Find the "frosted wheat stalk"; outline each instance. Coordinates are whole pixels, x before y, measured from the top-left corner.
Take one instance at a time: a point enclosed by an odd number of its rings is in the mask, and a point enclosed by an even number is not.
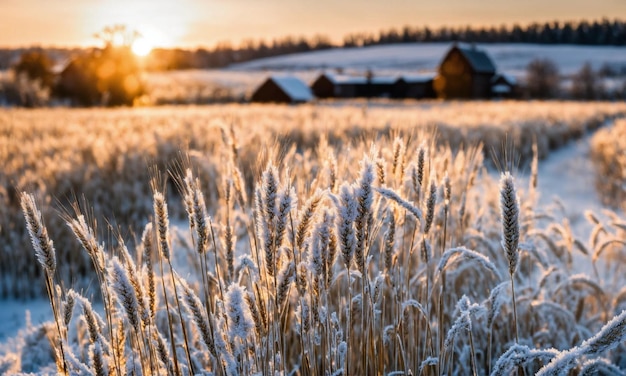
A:
[[[544,361],[552,359],[560,353],[554,349],[548,349],[544,350],[538,349],[531,349],[526,346],[514,344],[503,354],[500,357],[496,363],[492,372],[491,373],[492,376],[503,376],[512,374],[514,369],[537,359]]]
[[[623,310],[620,314],[616,316],[600,329],[598,333],[585,341],[580,345],[569,350],[562,352],[547,365],[541,368],[536,376],[558,375],[565,374],[582,356],[593,355],[597,356],[618,346],[626,340],[626,310]]]
[[[49,299],[55,320],[57,332],[59,339],[62,369],[64,374],[68,374],[68,368],[66,360],[66,352],[63,345],[64,340],[63,331],[61,328],[61,314],[59,304],[58,296],[55,292],[54,284],[53,280],[56,269],[56,257],[53,243],[49,238],[47,230],[43,222],[43,217],[36,205],[34,195],[22,192],[20,196],[20,201],[32,245],[38,261],[44,270],[46,287]]]
[[[337,228],[339,244],[343,257],[343,261],[348,269],[350,268],[350,264],[356,245],[356,238],[353,223],[357,215],[357,203],[354,197],[352,188],[345,182],[340,188],[339,201],[337,204],[338,215],[337,216]]]
[[[146,266],[147,271],[148,293],[148,303],[151,321],[152,319],[153,321],[156,313],[156,289],[154,269],[152,261],[152,250],[153,230],[152,223],[148,223],[145,228],[142,236],[143,256],[143,260]]]
[[[174,366],[168,350],[168,347],[166,341],[158,331],[155,331],[153,335],[153,342],[155,346],[156,353],[159,359],[168,370],[168,375],[175,375]]]
[[[418,157],[417,163],[416,176],[414,179],[417,186],[417,192],[418,198],[420,197],[422,188],[424,183],[425,167],[425,163],[428,156],[428,150],[422,143],[418,149]]]
[[[118,300],[123,308],[130,323],[133,328],[139,334],[141,330],[139,324],[139,305],[135,290],[126,270],[117,257],[112,258],[112,264],[109,273],[110,282],[116,295]]]
[[[277,286],[276,298],[277,306],[281,309],[288,296],[290,286],[293,281],[294,276],[295,272],[295,266],[293,262],[288,262],[284,264],[284,265],[279,274],[278,287]]]
[[[328,157],[327,164],[329,176],[329,187],[328,187],[331,192],[335,192],[336,187],[337,183],[337,162],[336,158],[334,154],[332,154],[332,155]]]
[[[306,294],[308,281],[307,278],[308,272],[307,263],[303,261],[298,264],[296,275],[296,287],[299,295],[302,297]]]
[[[135,265],[125,244],[122,243],[121,250],[121,254],[124,260],[124,265],[130,282],[135,292],[139,309],[139,315],[146,329],[150,324],[150,319],[151,315],[147,306],[144,291],[137,271]]]
[[[91,258],[96,268],[98,268],[98,272],[102,273],[104,270],[104,253],[102,246],[98,245],[94,231],[86,222],[84,215],[80,215],[75,219],[67,220],[66,222],[83,247]]]
[[[245,300],[250,310],[251,316],[253,320],[255,326],[255,330],[258,340],[265,334],[265,332],[262,321],[260,312],[257,306],[254,296],[250,291],[245,296]]]
[[[199,181],[196,179],[192,197],[194,220],[195,227],[198,239],[197,240],[197,252],[202,254],[206,251],[207,247],[209,230],[208,230],[206,206],[203,194],[199,186]]]
[[[232,228],[228,222],[224,229],[224,247],[226,251],[226,257],[228,273],[229,277],[231,281],[233,280],[235,275],[234,264],[234,245],[237,239],[233,232]]]
[[[326,268],[325,266],[327,280],[325,285],[330,286],[334,277],[334,266],[336,258],[337,248],[337,238],[335,234],[333,225],[335,218],[329,210],[324,210],[322,223],[323,222],[328,233],[327,253],[325,258],[326,262]]]
[[[53,243],[49,238],[47,230],[43,223],[43,218],[41,213],[36,206],[34,195],[21,192],[21,205],[26,222],[27,228],[36,257],[38,261],[51,279],[54,274],[57,267],[55,251]]]
[[[395,236],[395,228],[396,224],[395,217],[392,211],[390,209],[387,216],[389,225],[388,228],[384,235],[384,263],[385,269],[388,274],[391,269],[392,265],[392,259],[394,250]]]
[[[281,247],[287,227],[287,224],[292,206],[295,206],[296,202],[296,197],[295,189],[288,184],[287,184],[279,195],[276,216],[275,234],[274,245],[275,249],[279,249]]]
[[[229,338],[233,339],[238,338],[245,340],[250,332],[254,327],[254,323],[247,305],[244,299],[246,292],[244,288],[236,284],[231,284],[226,292],[225,299],[226,312],[228,317],[229,333]]]
[[[214,343],[212,330],[210,321],[205,315],[206,311],[197,295],[195,293],[188,285],[184,279],[177,277],[178,280],[182,288],[181,298],[186,308],[191,314],[204,342],[212,356],[217,359],[217,354]]]
[[[317,190],[314,194],[305,204],[304,208],[301,213],[299,223],[296,230],[296,244],[298,249],[302,249],[304,242],[306,236],[310,227],[311,221],[317,208],[319,205],[323,196],[322,195],[322,191]]]
[[[92,359],[93,368],[96,376],[109,376],[108,366],[103,351],[102,346],[98,340],[91,346],[91,351],[90,351]]]
[[[587,361],[583,363],[580,371],[579,376],[603,375],[616,376],[623,376],[624,372],[619,368],[615,365],[611,364],[608,360],[600,358],[598,359],[592,359]]]
[[[386,162],[385,160],[381,158],[377,158],[375,162],[376,166],[376,172],[378,184],[380,186],[384,186],[386,182]]]
[[[328,276],[328,270],[332,269],[334,260],[329,260],[329,249],[331,234],[331,230],[333,219],[328,212],[324,212],[323,220],[316,225],[313,231],[311,242],[310,263],[314,279],[313,284],[317,294],[322,287],[321,284],[328,286],[330,279]]]
[[[399,172],[400,177],[404,171],[405,147],[402,138],[398,136],[394,139],[393,144],[393,151],[392,170],[392,174],[397,177]]]
[[[459,259],[464,259],[473,260],[477,262],[482,266],[493,273],[499,281],[501,278],[500,273],[492,262],[485,256],[475,251],[468,249],[464,247],[458,247],[447,250],[442,256],[438,265],[437,269],[440,274],[447,266],[450,260],[456,255]]]
[[[266,271],[269,276],[275,276],[275,268],[276,270],[275,259],[276,248],[275,241],[275,220],[277,213],[277,207],[276,203],[277,199],[278,181],[276,169],[271,163],[263,173],[261,188],[257,187],[256,194],[256,211],[255,216],[257,224],[258,232],[260,234],[265,260]]]
[[[426,208],[427,208],[425,221],[424,224],[424,228],[423,232],[426,236],[428,234],[431,228],[434,219],[435,203],[436,205],[437,187],[435,181],[435,179],[431,179],[430,189],[429,194],[427,201]]]
[[[365,253],[368,246],[367,242],[370,229],[370,221],[372,214],[373,193],[372,186],[374,179],[373,165],[369,158],[365,157],[361,163],[361,172],[355,192],[357,197],[358,206],[357,207],[357,216],[355,220],[356,237],[357,239],[354,256],[358,269],[361,274],[363,279],[362,290],[362,294],[371,295],[369,289],[369,284],[367,279]],[[362,327],[365,327],[365,318],[361,317]]]
[[[373,188],[376,192],[385,197],[394,201],[411,214],[418,220],[421,222],[423,221],[422,211],[411,203],[407,201],[400,197],[397,193],[390,189],[382,188]]]
[[[266,222],[272,223],[277,212],[276,203],[278,192],[278,173],[275,166],[270,163],[262,175],[262,193],[264,214],[266,215]]]
[[[511,279],[512,300],[514,311],[514,322],[516,343],[519,343],[514,280],[514,276],[519,260],[519,255],[518,246],[520,234],[519,215],[519,203],[517,197],[514,183],[514,179],[508,171],[501,176],[500,185],[500,203],[502,226],[502,244],[509,266],[509,272]]]
[[[520,234],[519,215],[519,206],[514,183],[514,179],[508,171],[502,175],[500,182],[500,205],[502,224],[502,244],[509,266],[509,272],[512,276],[516,271],[519,260],[518,246]]]
[[[154,201],[153,205],[155,214],[157,239],[159,245],[159,249],[163,258],[170,261],[170,249],[168,240],[169,238],[169,217],[164,195],[160,192],[155,192],[153,197]]]
[[[63,305],[63,317],[64,325],[67,327],[70,323],[72,317],[73,311],[75,305],[75,301],[74,294],[70,293],[74,290],[70,290],[67,295],[66,299]]]

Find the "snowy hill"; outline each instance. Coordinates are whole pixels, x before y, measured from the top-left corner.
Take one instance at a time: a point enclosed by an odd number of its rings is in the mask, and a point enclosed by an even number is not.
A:
[[[451,46],[451,43],[413,43],[356,48],[335,49],[260,59],[231,66],[230,69],[254,71],[263,70],[291,70],[338,69],[362,71],[369,69],[388,72],[431,72],[435,70],[445,54]],[[605,63],[626,71],[626,47],[598,46],[548,45],[522,44],[478,44],[477,47],[486,50],[500,70],[515,75],[523,75],[527,63],[537,58],[547,58],[556,62],[563,74],[568,75],[577,71],[586,62],[590,62],[596,70]]]

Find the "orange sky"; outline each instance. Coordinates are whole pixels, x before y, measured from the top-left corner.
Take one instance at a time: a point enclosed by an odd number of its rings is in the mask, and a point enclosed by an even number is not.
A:
[[[98,41],[92,35],[107,25],[124,24],[141,31],[152,45],[168,47],[178,46],[183,47],[211,46],[220,41],[228,40],[236,44],[245,39],[269,39],[282,36],[323,34],[339,42],[346,33],[362,31],[376,31],[405,25],[438,27],[442,25],[494,25],[519,23],[524,24],[537,21],[626,18],[626,0],[384,0],[180,0],[176,1],[142,0],[0,0],[0,46],[9,47],[37,45],[76,46],[96,45]]]

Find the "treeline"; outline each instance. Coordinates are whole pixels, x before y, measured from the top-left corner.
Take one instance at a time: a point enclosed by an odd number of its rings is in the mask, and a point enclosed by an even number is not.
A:
[[[334,44],[325,36],[316,36],[312,38],[298,37],[286,37],[269,42],[248,40],[236,47],[229,43],[222,43],[211,49],[184,50],[180,49],[156,49],[150,56],[148,68],[152,70],[186,69],[195,68],[217,68],[261,58],[340,47],[355,47],[404,43],[454,42],[497,43],[569,44],[588,45],[607,45],[622,46],[626,45],[626,21],[604,19],[599,21],[533,23],[525,26],[520,25],[492,27],[443,27],[436,29],[425,27],[413,27],[407,26],[401,29],[383,30],[377,33],[354,33],[346,36],[342,43]]]
[[[144,68],[154,71],[165,70],[218,68],[251,60],[288,54],[344,47],[354,47],[404,43],[451,42],[455,41],[477,43],[519,43],[552,44],[603,45],[626,46],[626,21],[604,19],[595,21],[534,23],[523,26],[519,25],[493,27],[444,27],[433,29],[425,26],[421,27],[406,26],[400,29],[381,30],[377,33],[362,32],[347,35],[341,43],[333,43],[327,36],[318,35],[310,38],[289,36],[270,41],[260,40],[247,40],[236,46],[229,42],[222,42],[211,48],[200,48],[195,50],[181,49],[156,49],[146,58]],[[17,61],[23,50],[0,50],[0,69],[6,69]],[[63,55],[69,56],[77,51],[57,49],[45,49],[54,52],[52,59],[58,62]]]
[[[434,30],[427,27],[411,27],[407,26],[400,30],[394,29],[380,31],[377,35],[369,33],[355,33],[344,37],[343,47],[378,45],[401,43],[430,42],[448,42],[452,41],[482,43],[519,43],[552,44],[603,45],[626,46],[626,22],[619,20],[610,21],[606,18],[600,21],[560,22],[533,23],[525,26],[515,25],[511,27],[503,25],[499,27],[484,27],[476,28],[468,26],[464,27],[444,27]]]
[[[154,49],[148,57],[147,70],[169,70],[203,68],[217,68],[261,58],[304,52],[314,51],[340,47],[332,43],[330,39],[324,36],[319,35],[312,38],[298,37],[285,37],[268,42],[263,40],[256,41],[252,40],[246,40],[236,47],[228,42],[222,42],[212,49],[200,48],[196,50],[174,49]]]

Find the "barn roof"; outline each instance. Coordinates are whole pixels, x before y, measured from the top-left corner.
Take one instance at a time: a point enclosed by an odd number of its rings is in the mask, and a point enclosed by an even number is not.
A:
[[[269,78],[286,94],[294,101],[309,101],[315,99],[310,89],[303,81],[296,77],[290,76],[273,76]]]
[[[492,79],[492,83],[494,83],[501,79],[503,80],[510,85],[515,85],[517,84],[517,80],[515,76],[509,74],[503,73],[497,73]]]
[[[478,73],[485,73],[492,74],[496,72],[496,68],[492,60],[485,51],[479,49],[474,46],[468,46],[454,45],[468,61],[474,70]]]

